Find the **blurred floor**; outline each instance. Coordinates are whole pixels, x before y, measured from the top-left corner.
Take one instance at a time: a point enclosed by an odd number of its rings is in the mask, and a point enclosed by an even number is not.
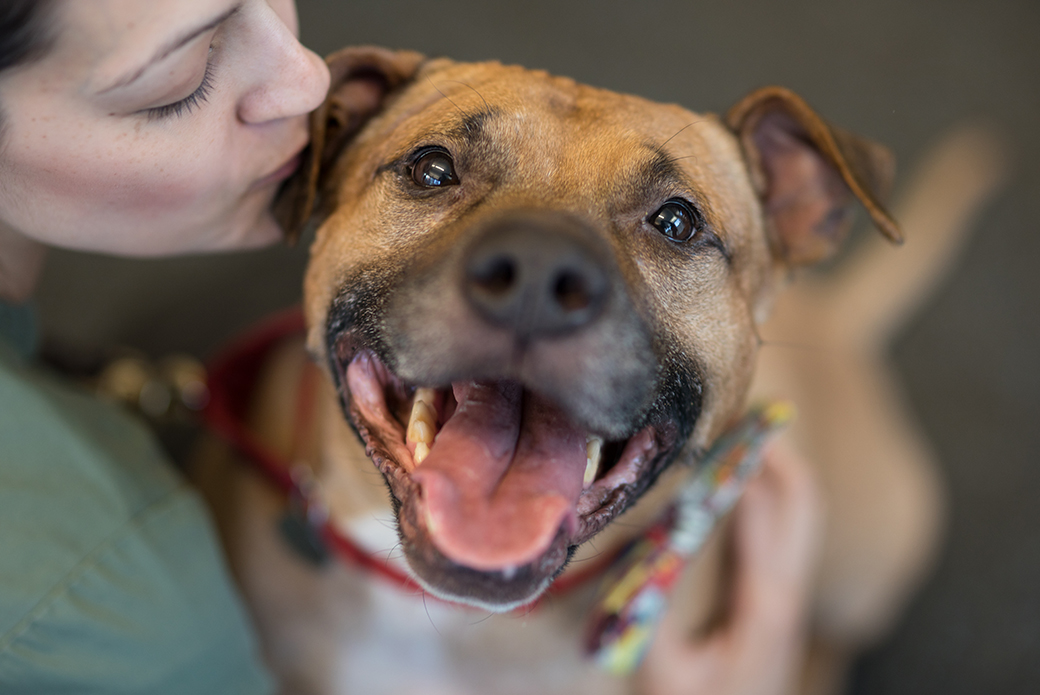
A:
[[[950,539],[939,568],[890,640],[860,662],[850,691],[857,694],[1040,693],[1040,503],[1040,283],[1040,132],[1040,3],[930,0],[699,3],[659,0],[635,2],[571,2],[536,0],[507,4],[471,0],[405,1],[298,0],[304,41],[322,54],[346,44],[371,43],[469,60],[498,59],[546,69],[590,83],[704,110],[721,111],[753,87],[776,82],[796,89],[833,122],[892,146],[901,162],[913,163],[937,134],[950,125],[972,118],[994,125],[1009,139],[1015,159],[1014,182],[977,223],[974,237],[952,277],[905,330],[893,351],[906,391],[945,466],[954,505]],[[39,298],[48,334],[61,342],[80,345],[130,344],[156,355],[180,349],[202,356],[257,317],[296,302],[307,246],[245,255],[156,262],[130,262],[65,253],[53,254]]]

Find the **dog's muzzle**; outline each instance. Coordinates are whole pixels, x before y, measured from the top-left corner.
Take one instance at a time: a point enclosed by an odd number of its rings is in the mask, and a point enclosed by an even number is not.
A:
[[[577,545],[589,539],[641,494],[676,455],[700,409],[699,387],[689,370],[662,381],[650,331],[631,301],[609,243],[596,229],[572,216],[557,212],[521,211],[495,217],[438,256],[422,259],[402,278],[350,282],[331,313],[328,340],[344,408],[373,461],[385,475],[395,499],[402,544],[410,566],[421,583],[435,595],[502,611],[534,599],[551,583]]]

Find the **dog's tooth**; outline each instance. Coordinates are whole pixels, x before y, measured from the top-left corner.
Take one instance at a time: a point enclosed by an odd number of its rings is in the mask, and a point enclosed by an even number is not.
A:
[[[586,448],[587,452],[587,463],[584,475],[583,483],[583,487],[587,488],[594,482],[598,473],[602,452],[603,439],[595,436],[588,436]]]
[[[432,444],[436,431],[436,413],[432,405],[434,398],[434,393],[432,389],[417,389],[406,433],[406,441],[410,443],[422,442],[428,445]]]
[[[413,397],[413,401],[421,401],[431,405],[435,402],[436,397],[436,393],[435,389],[427,387],[417,387]]]
[[[422,419],[415,419],[412,423],[409,437],[410,441],[415,442],[432,443],[435,434],[432,427],[428,423]]]
[[[414,463],[417,467],[428,456],[436,434],[436,422],[437,416],[433,404],[435,400],[435,390],[427,388],[418,388],[415,393],[413,405],[406,433],[406,442],[415,445],[413,456]]]

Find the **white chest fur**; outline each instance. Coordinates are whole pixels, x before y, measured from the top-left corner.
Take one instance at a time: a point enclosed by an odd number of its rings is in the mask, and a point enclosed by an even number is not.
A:
[[[504,695],[620,695],[630,692],[629,683],[603,674],[582,655],[582,631],[592,588],[586,588],[563,599],[549,599],[531,613],[499,615],[453,606],[404,590],[336,559],[319,568],[302,561],[274,531],[282,508],[277,496],[260,481],[251,480],[243,487],[234,562],[263,641],[264,653],[284,692],[372,695],[485,695],[489,692]],[[352,531],[369,547],[383,542],[393,563],[394,532],[384,520],[372,518],[355,523]]]

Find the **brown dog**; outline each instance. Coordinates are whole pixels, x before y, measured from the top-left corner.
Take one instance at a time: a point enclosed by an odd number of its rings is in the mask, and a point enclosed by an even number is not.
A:
[[[798,96],[777,87],[752,93],[721,119],[577,84],[571,80],[498,64],[464,64],[372,49],[351,49],[330,57],[334,88],[313,122],[312,159],[284,200],[294,227],[320,212],[321,222],[306,279],[307,350],[331,379],[317,399],[317,432],[299,447],[290,426],[303,359],[298,344],[285,347],[258,395],[257,428],[273,447],[315,467],[337,525],[377,551],[399,547],[411,574],[434,596],[500,613],[533,601],[575,560],[614,547],[653,518],[675,483],[745,406],[760,340],[759,329],[792,269],[827,258],[846,235],[851,202],[859,200],[883,234],[898,241],[898,229],[879,202],[893,174],[887,151],[824,123]],[[290,692],[621,693],[631,686],[597,674],[580,658],[580,634],[589,594],[557,600],[521,620],[505,617],[476,626],[482,615],[371,584],[342,566],[318,572],[296,563],[273,538],[267,521],[278,505],[254,487],[244,500],[250,512],[231,525],[231,556],[257,614],[270,656]],[[858,614],[829,626],[837,644],[854,646],[876,613],[896,604],[920,573],[937,528],[935,481],[928,478],[904,494],[911,509],[898,550],[870,556],[883,562]],[[682,622],[696,630],[712,613],[718,587],[701,585]],[[888,536],[857,525],[867,547]],[[821,589],[822,596],[841,596],[841,577]],[[857,547],[844,547],[837,558],[857,557]],[[390,490],[389,506],[373,467]]]

